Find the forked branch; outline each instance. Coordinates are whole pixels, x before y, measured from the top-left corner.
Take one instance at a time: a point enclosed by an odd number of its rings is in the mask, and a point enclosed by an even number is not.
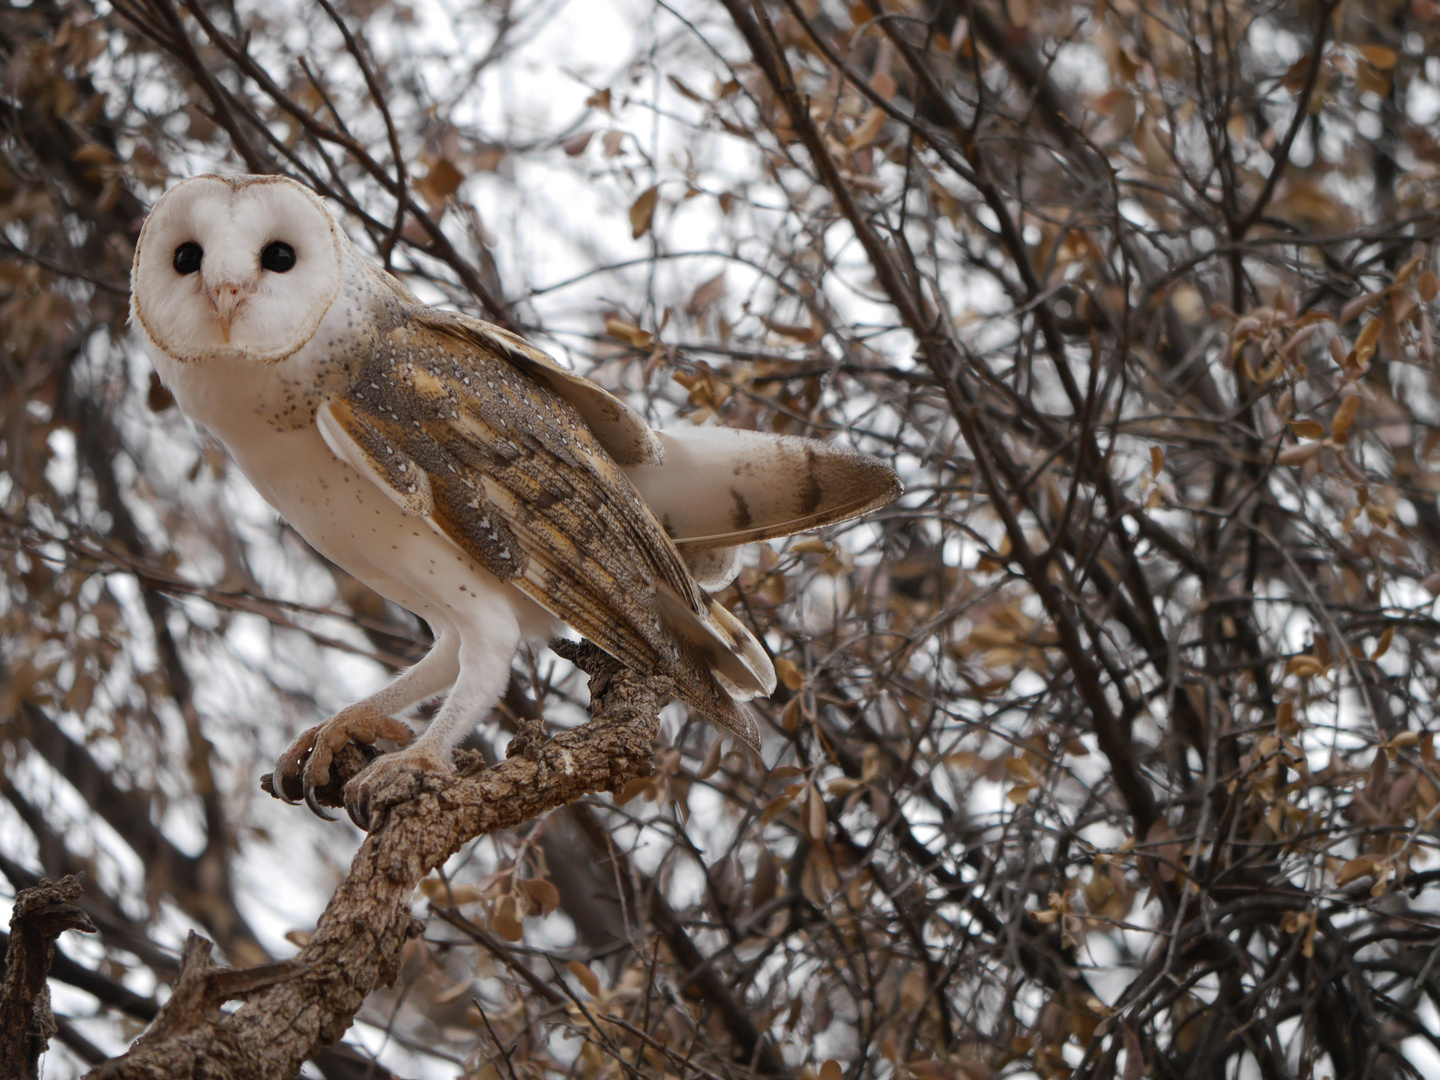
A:
[[[516,826],[592,792],[617,791],[629,780],[649,774],[659,711],[671,694],[666,680],[640,677],[589,645],[558,646],[591,676],[592,721],[492,767],[445,776],[416,772],[387,792],[374,829],[356,853],[350,872],[331,899],[314,934],[280,981],[241,989],[247,1004],[227,1016],[215,1010],[213,978],[183,979],[176,991],[210,995],[205,1002],[195,1002],[193,1022],[141,1038],[126,1055],[89,1073],[91,1078],[292,1078],[306,1059],[344,1034],[370,991],[396,977],[403,943],[419,930],[410,908],[413,891],[422,878],[477,836]]]

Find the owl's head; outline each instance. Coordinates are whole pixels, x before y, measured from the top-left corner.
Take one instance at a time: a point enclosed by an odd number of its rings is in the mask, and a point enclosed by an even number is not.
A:
[[[342,234],[318,197],[303,185],[282,176],[209,176],[185,180],[168,191],[156,204],[143,227],[133,260],[131,315],[162,351],[180,362],[239,356],[266,362],[281,361],[307,344],[337,295],[342,281]]]

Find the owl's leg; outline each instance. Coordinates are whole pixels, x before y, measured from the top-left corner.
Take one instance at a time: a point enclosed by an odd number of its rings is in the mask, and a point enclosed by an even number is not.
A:
[[[373,809],[416,793],[424,773],[454,771],[450,752],[501,699],[509,679],[511,662],[522,638],[520,624],[510,605],[484,606],[474,619],[467,618],[457,623],[460,639],[458,658],[459,672],[451,692],[425,731],[413,742],[398,751],[381,756],[345,786],[345,807],[357,826],[368,831]]]
[[[273,789],[280,798],[292,804],[302,798],[316,814],[327,820],[334,820],[316,801],[315,790],[330,780],[330,767],[335,755],[350,739],[369,746],[379,738],[388,738],[404,746],[413,740],[413,731],[404,721],[392,718],[397,713],[446,689],[455,682],[460,670],[459,659],[460,635],[452,628],[439,627],[435,644],[426,656],[375,693],[351,705],[301,735],[280,755],[272,774]]]

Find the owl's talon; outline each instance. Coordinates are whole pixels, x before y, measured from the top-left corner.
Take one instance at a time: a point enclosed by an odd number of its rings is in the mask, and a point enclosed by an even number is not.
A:
[[[277,797],[294,806],[302,800],[318,816],[330,822],[337,819],[323,809],[320,798],[339,806],[331,781],[332,765],[338,755],[352,740],[370,756],[376,752],[369,748],[380,738],[388,738],[404,746],[413,740],[413,732],[404,722],[384,715],[364,705],[353,705],[303,733],[282,754],[276,764],[272,777],[272,786]],[[357,765],[351,761],[345,770],[353,773]]]
[[[434,773],[446,774],[455,772],[454,763],[428,746],[416,744],[378,758],[362,772],[351,779],[344,787],[344,805],[352,821],[363,830],[369,832],[381,812],[390,806],[415,796],[422,789],[425,777]]]
[[[316,799],[314,787],[307,782],[304,787],[304,802],[315,815],[326,821],[333,821],[338,820],[323,808]]]
[[[298,805],[304,793],[303,780],[304,765],[314,746],[321,727],[317,726],[302,733],[290,744],[277,760],[272,773],[272,787],[275,795],[290,805]]]
[[[344,801],[344,803],[347,814],[354,825],[363,832],[369,832],[368,821],[368,813],[362,818],[358,808],[348,796]]]

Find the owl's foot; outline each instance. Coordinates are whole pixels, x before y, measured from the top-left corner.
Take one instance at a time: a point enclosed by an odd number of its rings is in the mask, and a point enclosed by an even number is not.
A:
[[[405,747],[415,735],[408,725],[362,705],[352,705],[303,733],[285,750],[277,761],[272,776],[273,792],[287,803],[295,804],[301,797],[312,811],[325,820],[335,820],[317,802],[316,791],[329,783],[333,758],[352,740],[369,748],[378,738],[388,738]]]
[[[389,806],[417,795],[427,774],[449,774],[455,772],[455,766],[448,756],[423,743],[417,743],[398,751],[380,756],[344,787],[345,809],[356,826],[367,832],[379,813]]]

